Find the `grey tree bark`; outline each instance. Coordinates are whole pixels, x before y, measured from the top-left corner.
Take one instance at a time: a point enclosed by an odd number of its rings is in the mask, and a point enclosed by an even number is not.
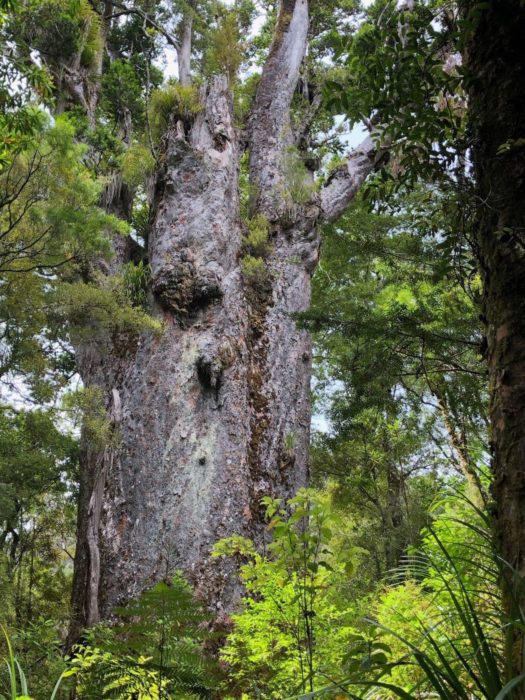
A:
[[[178,78],[181,85],[186,86],[191,85],[191,62],[193,19],[193,15],[187,12],[183,15],[180,26],[177,49]],[[190,10],[193,10],[194,2],[189,3]]]
[[[309,401],[311,346],[307,333],[297,328],[292,314],[307,309],[310,298],[310,279],[319,257],[319,223],[337,218],[382,156],[369,138],[332,176],[321,193],[313,193],[309,201],[292,205],[285,178],[287,150],[296,143],[290,123],[290,108],[307,42],[308,0],[282,0],[273,43],[260,82],[246,136],[250,155],[250,180],[256,194],[253,214],[262,214],[268,223],[272,251],[267,255],[264,280],[256,284],[242,275],[242,224],[239,203],[240,138],[233,124],[231,97],[226,78],[215,78],[201,93],[203,108],[190,125],[174,120],[167,132],[156,185],[148,253],[152,273],[149,291],[150,311],[165,322],[161,336],[145,333],[133,342],[109,336],[105,347],[86,341],[78,351],[78,366],[86,386],[101,388],[116,439],[102,454],[83,444],[78,536],[73,597],[75,612],[73,636],[179,567],[215,607],[218,616],[227,611],[239,593],[231,561],[210,561],[210,548],[217,539],[235,533],[262,541],[265,530],[259,500],[265,495],[287,498],[308,481]],[[131,255],[121,247],[111,266],[115,269]]]

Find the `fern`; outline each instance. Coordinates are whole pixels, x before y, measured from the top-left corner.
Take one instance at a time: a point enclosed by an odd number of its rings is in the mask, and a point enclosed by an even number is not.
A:
[[[343,687],[350,698],[400,698],[404,700],[416,700],[422,697],[432,697],[441,700],[501,700],[514,697],[513,693],[518,690],[522,693],[525,687],[525,674],[509,679],[504,677],[509,664],[503,642],[506,627],[524,630],[524,622],[521,618],[503,623],[500,612],[501,606],[497,583],[510,567],[494,555],[487,516],[469,501],[472,511],[467,518],[450,518],[451,530],[456,536],[456,541],[443,529],[428,528],[422,550],[411,555],[398,573],[400,582],[414,576],[433,592],[433,623],[419,619],[419,642],[411,641],[404,633],[381,624],[376,620],[368,620],[381,642],[376,642],[362,637],[349,656],[347,667],[350,677],[334,686],[300,696],[300,700],[323,696]],[[402,658],[388,659],[391,651],[384,639],[400,642],[407,652]],[[380,653],[376,658],[379,662],[366,665],[358,656],[366,648],[370,660],[370,649]],[[410,683],[401,682],[394,672],[403,666],[409,669]]]
[[[203,650],[203,644],[210,636],[207,631],[208,618],[202,607],[195,599],[189,586],[179,574],[168,582],[161,582],[125,607],[114,610],[119,622],[113,628],[101,627],[91,633],[87,645],[78,649],[73,660],[72,671],[78,678],[81,692],[106,698],[183,698],[209,698],[214,685],[214,665]]]

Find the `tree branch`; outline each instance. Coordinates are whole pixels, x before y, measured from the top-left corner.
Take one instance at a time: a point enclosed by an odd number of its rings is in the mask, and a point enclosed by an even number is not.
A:
[[[371,136],[367,136],[361,144],[350,153],[346,162],[333,171],[320,193],[321,203],[321,219],[325,222],[331,222],[337,219],[345,210],[354,198],[368,175],[379,167],[386,157],[387,150],[378,148]]]
[[[134,14],[141,18],[150,26],[160,33],[165,38],[168,43],[176,49],[178,48],[178,42],[176,38],[168,32],[147,13],[137,7],[129,7],[123,3],[114,1],[110,3],[121,11],[118,13],[114,13],[108,16],[107,19],[122,16]],[[91,6],[97,14],[101,14],[93,0],[89,0]]]
[[[179,31],[179,40],[177,48],[177,54],[178,74],[180,85],[187,86],[191,84],[191,59],[193,31],[193,15],[190,11],[183,14]],[[190,8],[193,9],[193,3],[190,3]]]

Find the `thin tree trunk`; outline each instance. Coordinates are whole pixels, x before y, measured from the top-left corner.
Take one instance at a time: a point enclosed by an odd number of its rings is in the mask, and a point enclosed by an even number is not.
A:
[[[385,557],[387,570],[390,570],[398,566],[402,557],[406,547],[405,516],[403,505],[403,479],[402,475],[397,467],[394,463],[387,463],[387,488],[386,501],[387,529],[385,541]]]
[[[523,145],[525,136],[525,55],[523,51],[523,38],[525,34],[525,8],[519,0],[499,0],[478,8],[476,2],[463,2],[465,12],[473,11],[474,26],[465,51],[470,103],[470,119],[473,142],[473,156],[477,185],[477,242],[479,263],[483,279],[490,388],[490,412],[493,462],[496,535],[501,557],[515,569],[521,582],[519,589],[507,582],[505,599],[508,613],[514,618],[525,609],[524,581],[525,571],[525,162]],[[511,675],[523,672],[523,632],[509,627],[513,654]],[[517,690],[516,697],[525,698],[525,692]]]
[[[191,62],[192,40],[193,18],[190,14],[186,14],[183,19],[180,33],[179,34],[179,43],[177,49],[177,60],[179,81],[182,86],[187,86],[191,84]]]
[[[430,387],[435,396],[442,416],[450,445],[460,470],[464,477],[468,486],[468,494],[471,500],[479,507],[486,507],[488,504],[488,494],[483,486],[478,473],[476,465],[471,460],[465,440],[458,429],[447,400],[444,394],[435,387]]]

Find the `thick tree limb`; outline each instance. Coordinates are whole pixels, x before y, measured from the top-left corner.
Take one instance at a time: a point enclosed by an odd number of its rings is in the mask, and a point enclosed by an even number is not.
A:
[[[270,213],[275,204],[275,197],[283,178],[282,171],[284,149],[293,142],[290,121],[290,107],[299,76],[300,67],[306,51],[308,27],[308,0],[282,0],[273,41],[256,94],[253,110],[249,122],[250,160],[250,176],[259,193],[259,205]]]
[[[338,167],[330,176],[320,195],[321,201],[321,219],[326,222],[331,222],[337,219],[344,211],[356,195],[367,176],[377,168],[385,158],[386,150],[378,148],[371,136],[367,136],[363,142],[351,152],[345,164]]]

